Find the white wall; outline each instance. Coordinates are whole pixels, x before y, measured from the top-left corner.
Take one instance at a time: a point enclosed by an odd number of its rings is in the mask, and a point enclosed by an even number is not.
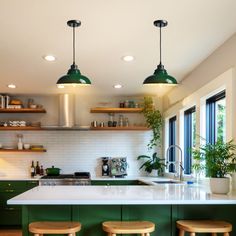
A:
[[[169,108],[176,103],[180,101],[194,92],[229,69],[236,66],[236,34],[235,34],[221,46],[216,50],[207,58],[200,64],[181,81],[180,85],[173,89],[166,95],[163,98],[164,106],[164,110]]]
[[[72,173],[76,171],[90,171],[93,176],[101,176],[101,157],[127,157],[129,166],[128,175],[142,175],[145,173],[138,170],[141,163],[136,160],[137,156],[143,154],[148,154],[147,145],[152,136],[152,131],[0,131],[0,142],[5,146],[16,146],[17,142],[16,134],[19,133],[23,134],[23,142],[33,144],[43,144],[48,151],[45,153],[0,153],[0,176],[25,176],[29,175],[29,169],[32,160],[40,162],[44,168],[50,167],[53,165],[62,169],[62,173]],[[122,97],[90,97],[75,95],[76,105],[76,125],[83,126],[89,126],[92,120],[97,120],[98,122],[105,121],[109,118],[107,114],[100,114],[90,113],[90,108],[103,105],[105,104],[110,107],[117,107],[120,100],[127,99]],[[0,120],[16,120],[39,121],[44,125],[58,125],[58,96],[34,96],[33,98],[37,104],[42,104],[47,111],[47,114],[0,114]],[[123,114],[129,117],[130,124],[144,124],[145,122],[142,114]],[[161,108],[161,100],[157,99],[155,104]],[[22,99],[26,104],[28,96],[26,98],[19,96],[15,96]],[[140,97],[134,100],[141,100],[143,99]],[[134,98],[127,98],[133,101]],[[118,115],[116,115],[116,120],[118,120]]]

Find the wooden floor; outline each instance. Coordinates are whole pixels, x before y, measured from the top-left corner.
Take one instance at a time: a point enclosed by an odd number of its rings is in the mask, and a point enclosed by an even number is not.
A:
[[[0,230],[0,236],[22,236],[22,234],[21,230]]]

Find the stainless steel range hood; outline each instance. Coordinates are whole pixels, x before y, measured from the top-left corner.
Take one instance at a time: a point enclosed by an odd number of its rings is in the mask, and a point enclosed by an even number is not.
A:
[[[75,122],[75,102],[74,95],[72,94],[60,94],[59,97],[59,127],[70,128],[74,126]]]
[[[90,127],[88,126],[84,127],[86,126],[81,127],[79,126],[75,126],[75,98],[74,94],[60,94],[58,100],[58,125],[44,126],[41,127],[47,130],[90,130]]]

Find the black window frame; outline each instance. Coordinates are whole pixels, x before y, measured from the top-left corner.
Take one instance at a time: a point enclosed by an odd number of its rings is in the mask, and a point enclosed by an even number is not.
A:
[[[224,90],[220,92],[211,97],[206,100],[206,142],[211,144],[215,144],[217,138],[216,129],[216,102],[226,97],[226,91]]]
[[[177,117],[175,116],[169,119],[169,146],[174,145],[176,145],[176,127],[177,129],[176,125]],[[176,160],[176,153],[174,148],[171,148],[169,151],[169,160],[166,161],[175,162]],[[174,173],[175,171],[175,165],[172,163],[171,163],[168,168],[168,170],[170,173]]]
[[[191,174],[192,172],[192,154],[191,149],[193,148],[192,143],[193,145],[193,134],[192,136],[193,131],[192,127],[193,113],[197,112],[196,111],[196,107],[194,106],[184,111],[184,174]]]

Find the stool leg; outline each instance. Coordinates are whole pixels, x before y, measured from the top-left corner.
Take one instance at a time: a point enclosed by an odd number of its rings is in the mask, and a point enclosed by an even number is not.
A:
[[[223,236],[230,236],[228,232],[227,232],[223,234],[225,235]]]
[[[217,236],[217,233],[212,233],[212,236]]]
[[[191,231],[190,236],[195,236],[196,234],[192,232]]]
[[[185,232],[185,231],[180,229],[179,232],[179,236],[184,236]]]

